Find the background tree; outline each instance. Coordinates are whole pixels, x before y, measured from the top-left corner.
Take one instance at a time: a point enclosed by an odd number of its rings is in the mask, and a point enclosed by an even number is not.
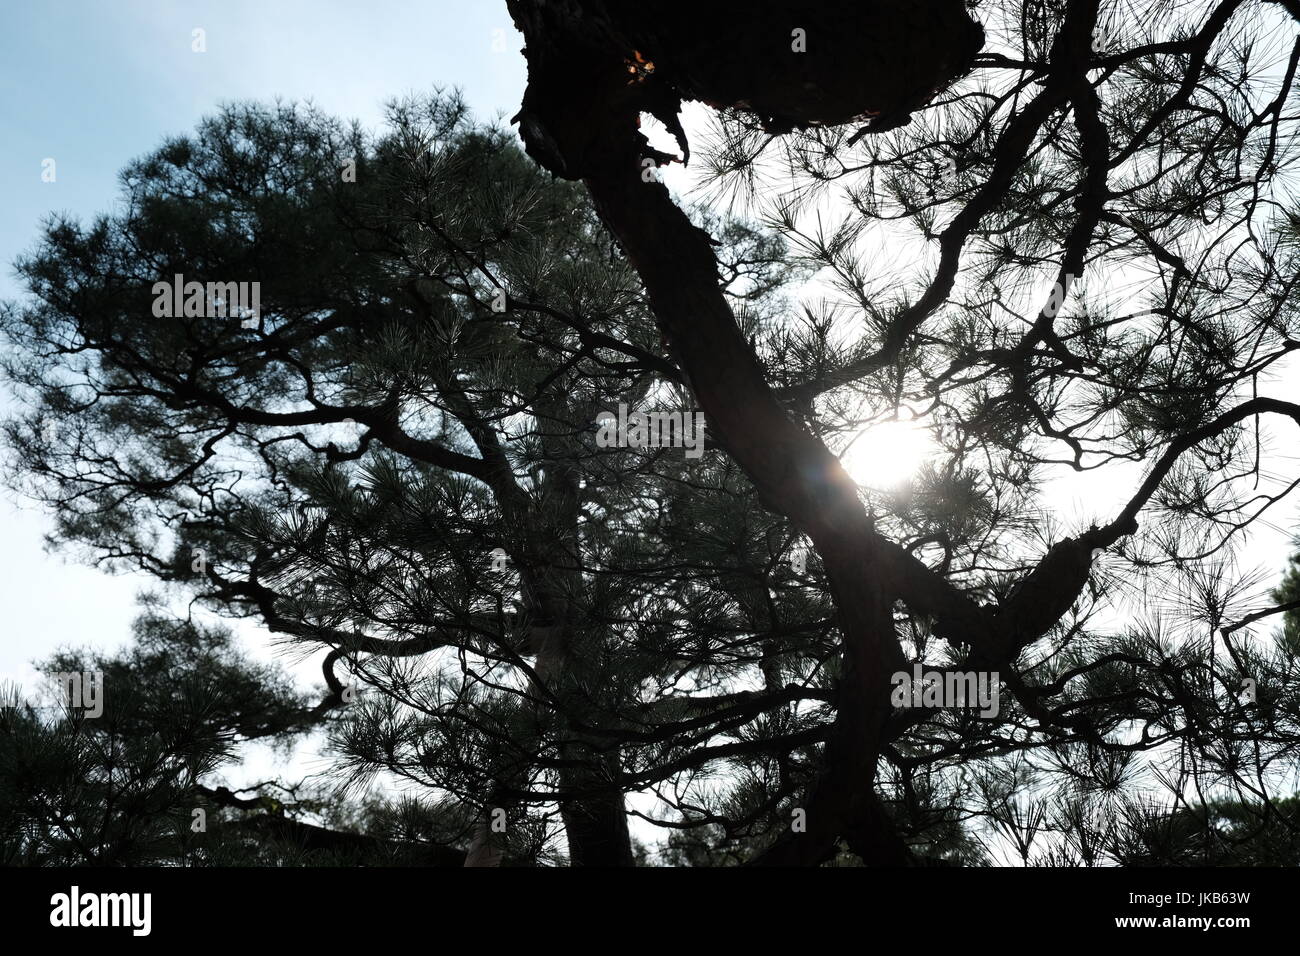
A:
[[[1274,483],[1259,435],[1263,415],[1300,420],[1300,405],[1259,394],[1294,348],[1295,219],[1282,172],[1294,159],[1294,120],[1287,112],[1299,53],[1291,4],[1035,2],[980,5],[988,52],[974,59],[975,71],[902,129],[831,127],[813,103],[791,120],[805,131],[780,138],[750,102],[723,102],[718,145],[705,160],[717,184],[774,223],[832,278],[857,327],[827,309],[812,318],[803,349],[790,350],[788,323],[752,347],[717,288],[711,248],[662,189],[636,173],[663,160],[629,119],[641,107],[600,64],[621,58],[638,72],[636,37],[544,0],[511,0],[511,10],[528,43],[530,86],[518,121],[532,154],[556,173],[582,180],[645,283],[653,310],[725,447],[771,507],[812,539],[823,560],[843,642],[835,721],[818,783],[808,794],[809,831],[789,834],[762,857],[770,863],[826,860],[841,837],[866,860],[898,861],[897,826],[870,793],[873,779],[915,826],[937,809],[984,817],[1029,859],[1041,833],[1057,835],[1051,858],[1098,862],[1105,851],[1088,839],[1087,821],[1137,781],[1142,753],[1176,801],[1191,788],[1226,786],[1253,793],[1293,768],[1296,716],[1291,652],[1233,640],[1225,616],[1251,586],[1229,561],[1241,533],[1295,485],[1285,473]],[[861,500],[832,455],[833,438],[900,415],[920,418],[944,450],[928,479],[903,500]],[[1020,714],[990,725],[888,707],[889,676],[914,660],[997,674]],[[1096,471],[1124,462],[1147,464],[1124,499],[1086,529],[1057,530],[1040,483],[1049,465]],[[1121,588],[1137,580],[1151,593],[1178,586],[1192,612],[1115,625],[1094,612],[1123,606]],[[1085,276],[1134,282],[1139,291],[1120,301],[1069,291]],[[902,277],[879,267],[879,250],[902,235],[921,267]],[[549,118],[568,99],[596,106],[581,137]],[[770,60],[771,85],[798,88],[801,67]],[[657,57],[690,57],[686,35],[668,35]],[[605,92],[576,91],[578,77],[611,76]],[[862,61],[882,54],[874,37],[858,38]],[[697,90],[664,77],[672,92],[689,99]],[[1268,689],[1243,705],[1236,692],[1257,685]],[[774,15],[763,26],[785,35],[790,22]],[[829,50],[854,42],[821,34]],[[837,7],[812,3],[809,20]]]
[[[453,806],[419,806],[407,801],[344,803],[329,788],[274,784],[251,789],[249,797],[203,783],[239,758],[240,747],[254,740],[286,746],[313,726],[316,713],[283,672],[247,661],[234,647],[229,630],[205,628],[148,612],[136,624],[136,643],[116,656],[72,651],[57,654],[40,667],[52,684],[45,699],[26,699],[17,688],[8,689],[0,718],[0,857],[6,865],[328,865],[373,864],[463,865],[465,850],[441,843],[464,828],[463,809]],[[89,713],[68,697],[62,676],[97,674],[107,692]],[[326,828],[300,819],[307,812],[335,825]]]
[[[1293,554],[1284,574],[1280,585],[1271,595],[1276,613],[1281,613],[1282,639],[1289,648],[1300,650],[1300,552]],[[1257,620],[1266,615],[1256,611],[1252,616]]]
[[[1295,867],[1300,859],[1300,846],[1297,842],[1297,797],[1273,801],[1221,800],[1206,805],[1181,807],[1169,814],[1152,806],[1128,818],[1110,834],[1116,858],[1121,864],[1131,866],[1264,866]]]
[[[472,863],[548,859],[554,852],[554,816],[562,816],[569,858],[576,863],[633,863],[622,795],[709,763],[708,741],[732,732],[734,756],[771,751],[770,741],[745,742],[741,726],[771,703],[748,692],[714,695],[757,651],[733,661],[736,624],[720,609],[715,622],[693,630],[683,615],[709,605],[692,597],[675,549],[708,510],[683,481],[725,500],[739,479],[721,461],[690,470],[682,449],[601,449],[594,441],[597,413],[622,403],[672,405],[680,374],[664,357],[636,285],[575,191],[534,171],[502,131],[473,125],[456,98],[440,97],[394,105],[391,132],[374,143],[308,110],[234,108],[127,170],[125,212],[87,227],[53,221],[41,249],[22,264],[38,303],[6,312],[5,328],[17,346],[8,370],[33,404],[32,416],[8,429],[30,491],[56,504],[59,538],[82,544],[101,564],[141,568],[222,617],[258,619],[287,640],[324,650],[325,697],[302,720],[327,718],[340,770],[356,783],[381,771],[437,801],[449,796],[480,811],[462,840]],[[202,281],[261,281],[261,315],[154,315],[153,284],[180,274]],[[738,224],[722,225],[738,299],[760,316],[786,271],[774,242]],[[778,690],[780,704],[826,693],[817,687]],[[714,555],[746,540],[741,528],[727,526]],[[694,671],[699,688],[677,688]],[[508,813],[504,835],[491,825]]]

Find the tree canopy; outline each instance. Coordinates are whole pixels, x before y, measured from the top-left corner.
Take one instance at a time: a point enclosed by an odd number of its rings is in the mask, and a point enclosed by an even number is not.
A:
[[[1123,4],[1030,0],[970,5],[985,45],[925,103],[902,91],[890,122],[759,111],[727,95],[692,155],[710,201],[687,209],[651,173],[666,161],[632,120],[705,93],[668,27],[650,39],[675,64],[643,100],[617,90],[582,130],[554,127],[568,94],[613,62],[624,86],[648,73],[626,42],[640,27],[550,16],[561,5],[510,0],[531,60],[520,131],[475,121],[454,93],[395,100],[378,134],[290,104],[232,106],[124,169],[119,207],[86,225],[56,217],[18,267],[31,295],[0,312],[7,374],[28,411],[6,426],[13,483],[52,507],[57,542],[104,566],[142,570],[160,582],[132,648],[117,657],[69,652],[48,663],[47,673],[102,673],[108,701],[100,718],[9,703],[0,740],[1,777],[40,782],[0,791],[0,837],[10,860],[494,863],[1039,863],[1293,862],[1299,705],[1293,574],[1270,602],[1236,553],[1300,481],[1272,426],[1300,424],[1278,376],[1296,351],[1300,218],[1290,186],[1300,42],[1289,5],[1238,0],[1155,0],[1137,17]],[[216,782],[247,740],[291,741],[318,729],[327,734],[336,790],[269,783],[241,796]],[[852,442],[902,420],[932,448],[906,483],[878,488],[843,469]],[[320,657],[324,687],[308,700],[277,671],[242,659],[218,620],[255,622],[291,651]],[[894,697],[897,674],[989,679],[993,709]],[[704,421],[702,452],[608,425],[646,412]],[[1090,514],[1063,513],[1054,481],[1063,473],[1097,476]],[[586,50],[601,69],[547,72],[553,50]],[[230,310],[231,283],[257,284],[257,310]],[[815,58],[830,23],[811,18],[800,55]],[[200,282],[159,315],[160,288]]]

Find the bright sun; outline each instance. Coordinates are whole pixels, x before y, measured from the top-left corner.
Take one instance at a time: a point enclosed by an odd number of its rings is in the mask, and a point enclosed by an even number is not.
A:
[[[887,421],[867,427],[855,438],[841,456],[841,462],[847,473],[858,485],[881,490],[891,489],[906,483],[935,452],[929,432],[914,421]]]

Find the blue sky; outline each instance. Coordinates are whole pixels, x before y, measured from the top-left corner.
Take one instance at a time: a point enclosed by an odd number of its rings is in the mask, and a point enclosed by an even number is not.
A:
[[[515,112],[526,80],[521,41],[508,16],[504,0],[368,0],[364,3],[318,0],[44,0],[5,4],[0,46],[5,82],[0,85],[0,115],[6,117],[0,167],[0,299],[21,294],[11,263],[35,242],[42,218],[57,210],[84,219],[111,208],[118,192],[116,173],[132,159],[156,147],[164,136],[188,131],[223,102],[251,99],[311,100],[326,112],[379,127],[386,99],[438,86],[459,86],[475,112],[484,117]],[[42,539],[50,521],[30,503],[0,491],[0,591],[7,628],[0,640],[0,678],[31,683],[30,661],[61,645],[113,645],[126,641],[142,578],[111,577],[44,550]],[[55,182],[42,182],[42,161],[55,159]],[[203,29],[207,52],[192,51],[195,29]]]

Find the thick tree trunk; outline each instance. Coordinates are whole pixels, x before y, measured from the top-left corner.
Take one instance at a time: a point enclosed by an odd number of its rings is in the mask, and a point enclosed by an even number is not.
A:
[[[509,11],[528,41],[529,83],[518,119],[529,154],[555,174],[578,180],[606,163],[602,131],[611,125],[625,126],[643,111],[654,113],[685,141],[675,118],[683,98],[748,112],[772,132],[870,119],[870,132],[907,124],[911,112],[969,68],[983,41],[983,31],[966,13],[964,0],[603,0],[508,0]]]
[[[788,516],[816,545],[826,568],[844,640],[836,719],[825,753],[825,771],[805,802],[807,831],[787,835],[759,862],[813,865],[830,857],[842,836],[870,863],[903,863],[908,854],[874,797],[873,780],[888,704],[889,674],[906,667],[891,624],[897,581],[885,563],[897,559],[875,533],[850,480],[824,445],[798,425],[777,402],[721,291],[710,238],[691,224],[644,164],[661,160],[638,131],[638,113],[650,110],[675,129],[679,97],[694,97],[755,112],[770,129],[839,122],[864,114],[892,117],[893,123],[968,66],[983,39],[959,0],[772,0],[704,5],[673,0],[650,9],[622,0],[509,0],[510,11],[527,41],[529,84],[518,119],[529,154],[558,175],[583,179],[605,223],[615,233],[643,282],[661,328],[710,421],[710,432],[746,472],[769,507]],[[810,29],[807,51],[795,58],[793,29]]]
[[[836,724],[826,752],[826,773],[806,802],[807,832],[791,835],[772,852],[770,862],[813,864],[832,856],[837,838],[874,820],[879,831],[881,818],[873,813],[872,780],[882,728],[888,713],[888,675],[906,665],[894,636],[891,617],[892,598],[876,579],[871,527],[852,483],[828,449],[792,421],[775,399],[720,289],[710,240],[672,202],[664,186],[643,181],[634,137],[618,162],[584,180],[604,220],[617,235],[648,290],[656,316],[711,423],[711,431],[756,484],[764,500],[811,537],[827,569],[845,639]],[[873,847],[874,862],[898,862],[904,855],[897,841],[882,835],[861,845]]]
[[[583,591],[579,529],[580,507],[577,474],[571,466],[570,436],[542,436],[548,461],[543,472],[544,499],[552,503],[534,546],[545,570],[538,578],[544,592],[535,601],[548,617],[544,646],[535,647],[537,675],[561,702],[559,732],[565,737],[558,750],[566,765],[559,773],[561,789],[583,794],[560,803],[572,866],[628,867],[634,864],[623,794],[615,781],[621,768],[617,755],[599,750],[603,740],[580,731],[579,726],[600,726],[598,703],[603,681],[591,664],[603,657],[585,646],[589,640],[598,641],[572,598]],[[555,408],[539,407],[545,420],[566,421],[569,410],[558,400]]]
[[[564,765],[558,773],[560,789],[575,795],[560,802],[571,858],[574,865],[619,866],[634,864],[618,772],[617,756],[600,751],[601,739],[593,739],[578,728],[600,726],[599,708],[593,704],[590,688],[600,688],[600,675],[592,673],[592,662],[601,659],[585,645],[595,639],[573,598],[583,592],[580,564],[578,476],[572,468],[571,436],[543,436],[547,461],[543,476],[545,508],[538,505],[518,484],[508,457],[490,428],[480,421],[472,404],[449,383],[442,383],[443,395],[456,395],[456,413],[467,426],[489,467],[488,480],[506,527],[518,530],[508,549],[518,564],[524,608],[529,617],[518,653],[533,658],[539,727],[549,725],[561,737],[556,749]],[[491,827],[494,810],[515,811],[537,751],[548,744],[541,735],[536,739],[514,741],[517,759],[484,802],[465,866],[498,866],[508,861],[508,838]],[[541,421],[567,421],[571,415],[559,396],[554,407],[539,406]]]
[[[564,802],[561,808],[567,838],[571,866],[614,867],[633,866],[634,862],[624,797],[620,789],[608,786],[610,778],[607,774],[604,781],[608,788],[597,795]],[[579,773],[569,771],[561,776],[562,787],[590,786],[599,782],[591,772]],[[604,763],[611,774],[619,768],[616,760],[587,757],[594,763]]]

